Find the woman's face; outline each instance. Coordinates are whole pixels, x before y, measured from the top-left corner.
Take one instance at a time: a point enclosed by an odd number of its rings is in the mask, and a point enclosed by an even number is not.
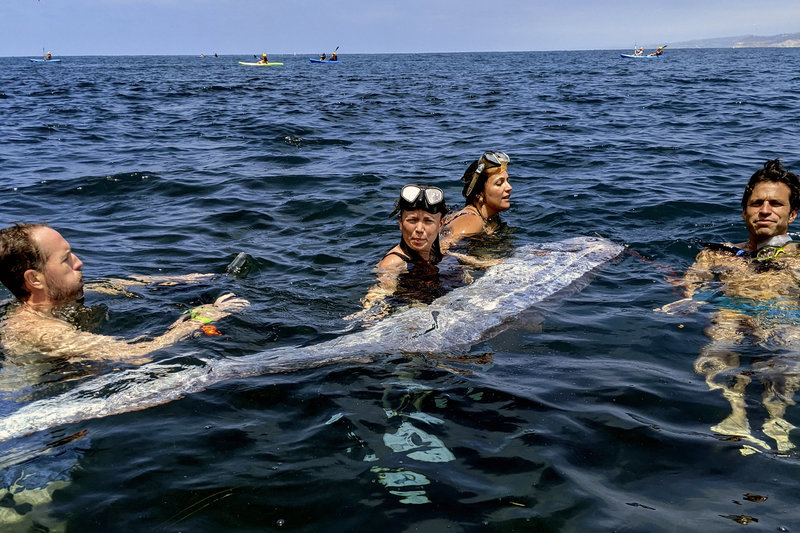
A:
[[[510,184],[506,165],[501,166],[487,171],[488,176],[484,188],[483,198],[485,206],[490,210],[491,214],[495,214],[508,209],[510,206],[510,195],[512,188]]]
[[[402,211],[399,224],[403,239],[409,247],[418,253],[425,259],[429,259],[430,250],[432,246],[439,234],[442,224],[442,217],[441,213],[433,214],[421,209],[411,211]]]

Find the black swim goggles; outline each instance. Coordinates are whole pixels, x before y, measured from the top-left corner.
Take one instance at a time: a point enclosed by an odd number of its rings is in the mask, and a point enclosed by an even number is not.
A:
[[[478,178],[486,169],[499,167],[510,162],[509,156],[505,153],[501,151],[487,151],[480,157],[478,165],[470,178],[469,183],[464,192],[464,197],[468,198],[471,194],[478,180]]]
[[[444,199],[444,193],[440,188],[432,186],[418,185],[407,185],[402,188],[401,193],[390,216],[393,216],[402,210],[409,211],[418,209],[422,209],[433,214],[439,213],[444,214],[448,211]]]

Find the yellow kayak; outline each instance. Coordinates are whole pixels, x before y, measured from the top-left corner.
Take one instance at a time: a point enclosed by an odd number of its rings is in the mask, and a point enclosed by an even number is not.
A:
[[[281,62],[270,62],[266,63],[254,62],[246,62],[238,61],[239,65],[252,66],[281,66],[284,64]]]

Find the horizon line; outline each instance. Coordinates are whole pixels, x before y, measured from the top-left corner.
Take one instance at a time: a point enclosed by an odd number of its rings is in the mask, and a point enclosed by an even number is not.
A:
[[[630,49],[633,47],[622,47],[620,48],[563,49],[529,50],[497,50],[475,51],[441,51],[407,52],[402,51],[394,52],[359,52],[337,53],[338,56],[355,55],[414,55],[437,54],[487,54],[520,53],[576,52],[617,52]],[[56,57],[186,57],[213,57],[215,53],[198,52],[193,54],[187,53],[166,53],[162,54],[142,53],[96,54],[52,54]],[[799,48],[795,47],[764,46],[738,47],[729,46],[721,47],[680,46],[667,43],[664,47],[683,50],[710,50],[719,49],[732,50],[746,48],[774,48],[778,49]],[[310,52],[268,52],[269,56],[304,56],[318,57],[320,53]],[[40,58],[42,54],[0,56],[0,58],[27,58],[31,57]],[[258,54],[248,53],[223,53],[216,55],[220,57],[227,56],[245,56],[249,57]],[[643,48],[656,48],[660,45],[650,45]]]

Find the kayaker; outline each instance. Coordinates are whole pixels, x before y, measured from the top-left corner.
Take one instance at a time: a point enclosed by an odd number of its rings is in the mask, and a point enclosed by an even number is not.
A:
[[[48,51],[45,56],[44,59],[45,60],[50,60],[52,59],[52,55],[50,51]]]
[[[507,166],[510,160],[508,155],[500,151],[487,151],[480,158],[469,165],[461,179],[464,183],[462,194],[466,201],[465,208],[447,217],[444,223],[443,239],[448,245],[462,238],[484,233],[489,234],[493,233],[499,225],[499,213],[510,208],[510,196],[512,188],[507,171]]]
[[[337,53],[335,52],[333,52],[331,56],[331,61],[336,61],[337,59]]]
[[[326,56],[327,57],[325,53],[322,53],[319,57],[319,59],[323,61],[326,60]]]
[[[639,47],[639,48],[634,50],[634,56],[642,56],[644,53],[644,49],[643,47]]]
[[[655,52],[648,54],[648,56],[661,56],[663,53],[663,47],[661,46],[659,46]]]
[[[257,62],[260,64],[267,64],[268,62],[268,58],[266,53],[263,53],[261,59]]]

